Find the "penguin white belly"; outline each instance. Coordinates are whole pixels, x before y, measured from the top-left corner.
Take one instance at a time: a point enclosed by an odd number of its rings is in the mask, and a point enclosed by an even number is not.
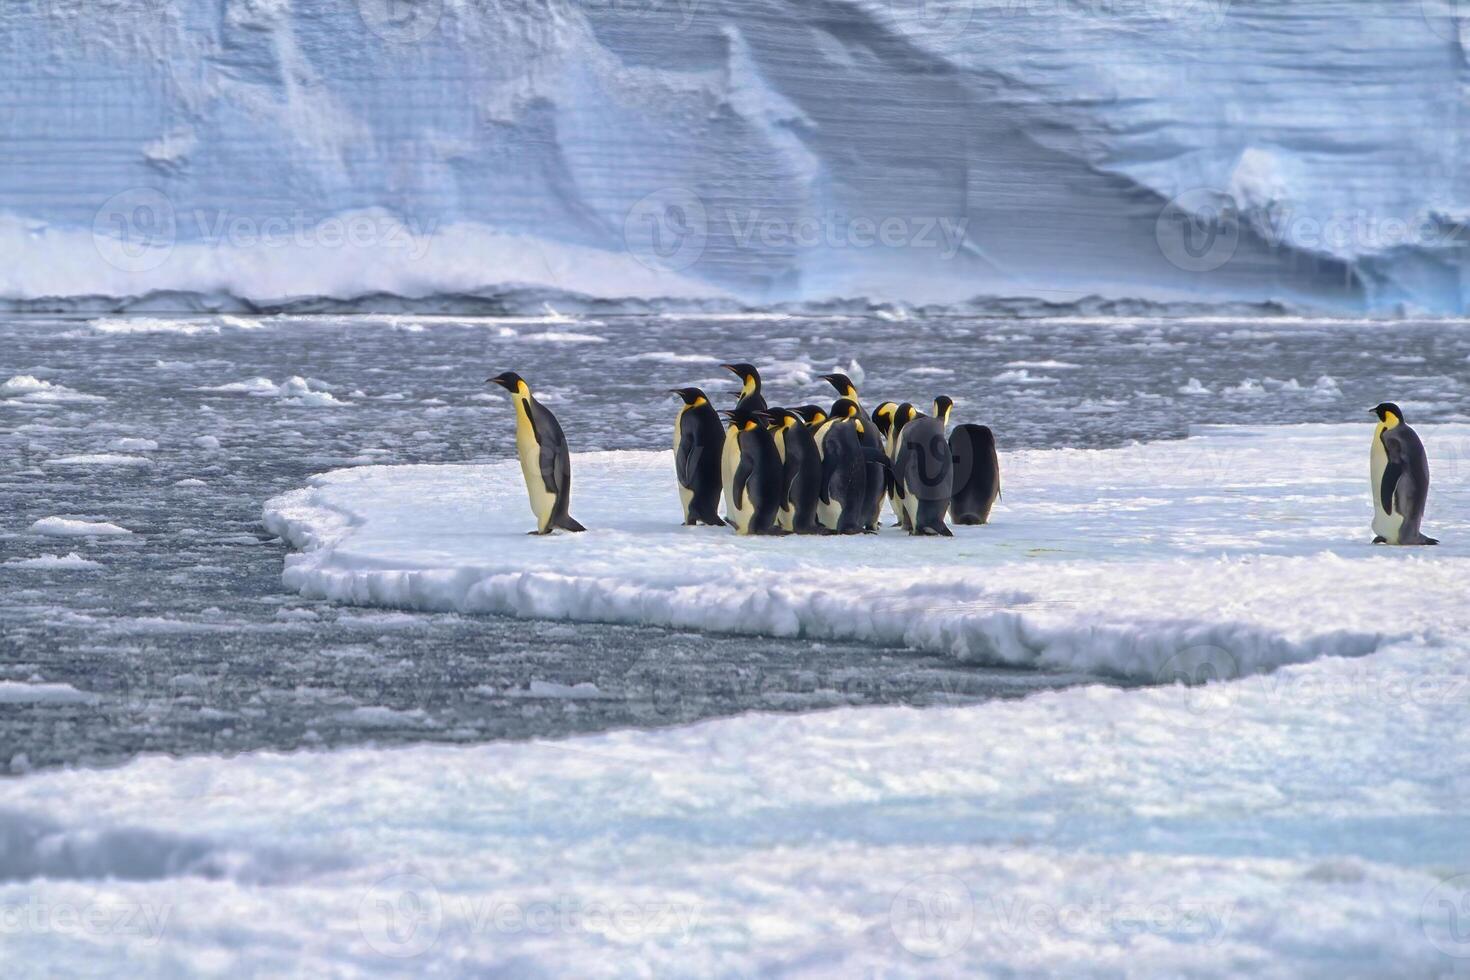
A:
[[[917,526],[918,497],[909,491],[901,500],[902,510],[900,518],[906,528],[913,528]]]
[[[727,521],[733,525],[738,533],[743,534],[747,533],[754,509],[748,492],[743,495],[743,506],[737,507],[734,502],[734,478],[741,456],[738,433],[732,431],[727,434],[722,459],[722,472]]]
[[[777,525],[786,531],[794,531],[794,510],[789,499],[781,499],[777,514]],[[783,466],[783,472],[786,457],[785,432],[784,428],[776,430],[772,435],[777,448],[778,456]]]
[[[1374,516],[1372,527],[1375,535],[1382,537],[1391,544],[1397,544],[1404,519],[1401,513],[1388,514],[1383,508],[1381,491],[1383,475],[1388,465],[1388,457],[1380,439],[1376,433],[1372,445],[1370,466],[1371,492],[1374,509]]]
[[[532,427],[523,410],[517,410],[517,449],[532,511],[536,517],[539,531],[545,531],[549,525],[552,512],[556,502],[555,494],[545,490],[545,482],[540,471],[540,447],[536,440]]]

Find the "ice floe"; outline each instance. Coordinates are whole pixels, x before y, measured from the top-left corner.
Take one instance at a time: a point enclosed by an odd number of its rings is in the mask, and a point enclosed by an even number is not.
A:
[[[86,537],[131,535],[130,529],[108,522],[80,520],[52,516],[38,520],[31,524],[29,529],[32,533],[56,537]]]
[[[60,556],[47,554],[25,559],[11,559],[3,562],[4,567],[46,570],[98,570],[106,567],[101,563],[87,559],[75,552]]]
[[[1079,688],[959,708],[849,708],[795,715],[750,715],[674,729],[616,732],[565,740],[135,760],[120,769],[44,771],[8,783],[0,836],[0,907],[167,909],[160,929],[114,929],[99,943],[54,927],[6,935],[7,968],[90,976],[162,973],[190,963],[221,973],[560,975],[737,975],[1030,976],[1122,974],[1233,976],[1449,976],[1470,948],[1452,913],[1470,894],[1464,717],[1470,670],[1465,648],[1406,642],[1356,660],[1329,658],[1258,677],[1194,687]],[[399,724],[401,712],[358,709],[363,721]]]
[[[81,393],[67,387],[28,375],[15,375],[0,385],[0,397],[12,403],[45,405],[50,404],[100,402],[106,401],[105,397]]]
[[[592,453],[575,456],[573,514],[591,529],[587,534],[529,538],[531,521],[518,464],[370,467],[331,472],[266,504],[265,525],[301,551],[288,557],[284,582],[309,597],[413,609],[480,612],[901,644],[977,662],[1106,672],[1142,680],[1156,680],[1186,658],[1223,656],[1242,674],[1329,654],[1360,656],[1395,640],[1470,629],[1463,591],[1470,564],[1470,502],[1454,467],[1470,453],[1470,426],[1423,426],[1431,459],[1454,461],[1439,470],[1427,523],[1446,544],[1432,552],[1371,547],[1367,460],[1371,426],[1207,427],[1191,439],[1102,450],[1029,451],[1002,454],[1004,494],[990,526],[957,528],[955,540],[913,539],[890,529],[875,537],[740,539],[724,530],[681,528],[669,453]],[[1386,617],[1363,599],[1388,581],[1412,581],[1419,617]]]

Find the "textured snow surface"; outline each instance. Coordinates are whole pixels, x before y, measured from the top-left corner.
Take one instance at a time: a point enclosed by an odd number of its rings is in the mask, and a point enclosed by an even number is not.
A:
[[[845,297],[946,302],[985,294],[1067,302],[1085,296],[1298,302],[1339,309],[1465,311],[1462,220],[1470,210],[1459,165],[1465,137],[1463,15],[1451,0],[1142,0],[1123,4],[1038,0],[651,0],[635,3],[489,3],[472,0],[319,4],[295,0],[17,0],[0,5],[0,106],[7,137],[0,174],[0,300],[162,295],[154,309],[230,296],[279,305],[310,297],[507,295],[557,292],[609,297],[732,297],[757,302]]]
[[[1469,951],[1451,911],[1470,894],[1465,709],[1470,682],[1468,648],[1406,642],[1359,659],[1332,658],[1206,687],[1079,688],[957,709],[854,708],[804,715],[751,715],[676,729],[614,733],[555,742],[138,760],[119,769],[43,771],[8,783],[0,829],[0,908],[13,909],[5,952],[8,969],[94,976],[229,974],[396,975],[972,975],[1447,976]],[[132,913],[125,919],[59,918],[61,908]]]
[[[47,536],[62,537],[84,537],[128,535],[132,533],[129,529],[107,522],[79,520],[57,517],[48,517],[34,522],[30,527],[31,532]]]
[[[878,536],[741,539],[724,529],[682,528],[669,452],[617,452],[574,455],[573,514],[591,529],[586,534],[527,537],[532,522],[518,465],[365,467],[331,472],[266,504],[265,523],[303,552],[288,556],[284,581],[305,595],[363,604],[701,628],[710,630],[900,643],[970,661],[1108,672],[1142,681],[1192,674],[1206,663],[1230,677],[1329,654],[1358,656],[1405,638],[1439,639],[1470,633],[1465,584],[1470,573],[1470,501],[1462,472],[1470,447],[1470,426],[1423,426],[1436,477],[1426,527],[1446,542],[1435,550],[1372,547],[1367,453],[1373,426],[1204,427],[1191,439],[1104,450],[1048,450],[1011,453],[1002,458],[1004,494],[988,527],[955,527],[956,539],[914,539],[888,528]],[[1391,583],[1412,583],[1415,615],[1385,616],[1371,598]]]

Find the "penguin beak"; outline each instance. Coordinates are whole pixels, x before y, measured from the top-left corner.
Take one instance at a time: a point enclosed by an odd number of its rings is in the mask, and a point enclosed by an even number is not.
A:
[[[508,390],[512,390],[512,383],[508,373],[504,373],[500,375],[486,379],[486,383],[492,383]]]

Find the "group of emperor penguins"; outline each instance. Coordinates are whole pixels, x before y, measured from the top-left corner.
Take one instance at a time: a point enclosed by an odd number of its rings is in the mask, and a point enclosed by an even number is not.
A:
[[[839,372],[822,376],[839,394],[829,411],[813,404],[790,408],[770,408],[762,394],[760,373],[748,362],[722,365],[742,379],[736,408],[717,413],[701,388],[671,389],[683,401],[674,425],[674,460],[685,525],[730,525],[740,535],[877,533],[886,498],[902,528],[912,535],[953,536],[945,518],[960,524],[985,524],[1000,493],[999,465],[992,430],[982,425],[962,424],[946,435],[953,400],[939,395],[927,417],[910,403],[883,402],[869,416],[850,377]],[[1430,482],[1425,447],[1397,404],[1384,401],[1370,410],[1378,419],[1370,452],[1374,544],[1433,545],[1439,542],[1421,531]],[[532,534],[586,530],[570,514],[570,452],[557,418],[534,398],[527,383],[513,371],[486,380],[508,390],[516,406],[518,456],[538,528]],[[725,517],[717,512],[723,496]]]
[[[1001,490],[994,436],[988,426],[965,424],[946,434],[953,400],[941,394],[927,416],[909,403],[883,402],[869,416],[851,379],[840,372],[822,376],[838,393],[830,411],[814,404],[790,408],[770,407],[762,393],[760,373],[751,363],[723,364],[742,381],[734,409],[718,413],[705,393],[695,386],[671,390],[683,400],[674,424],[674,462],[685,525],[731,526],[740,535],[877,533],[886,499],[899,525],[913,535],[954,536],[945,519],[961,524],[985,524]],[[556,416],[534,398],[527,383],[513,371],[486,380],[507,389],[516,405],[516,446],[539,534],[585,530],[569,513],[571,489],[570,452]],[[726,514],[718,513],[722,496]]]
[[[821,376],[839,396],[828,410],[814,403],[785,409],[768,405],[758,369],[747,362],[722,365],[742,380],[736,407],[718,414],[703,391],[694,387],[672,389],[683,401],[674,426],[675,471],[686,524],[730,525],[740,535],[877,533],[886,499],[900,527],[913,535],[953,536],[945,518],[960,524],[985,524],[1001,489],[994,437],[989,427],[966,424],[946,434],[953,401],[943,394],[934,400],[931,416],[909,403],[882,402],[869,415],[852,380],[841,372]],[[724,518],[716,511],[723,495]]]

